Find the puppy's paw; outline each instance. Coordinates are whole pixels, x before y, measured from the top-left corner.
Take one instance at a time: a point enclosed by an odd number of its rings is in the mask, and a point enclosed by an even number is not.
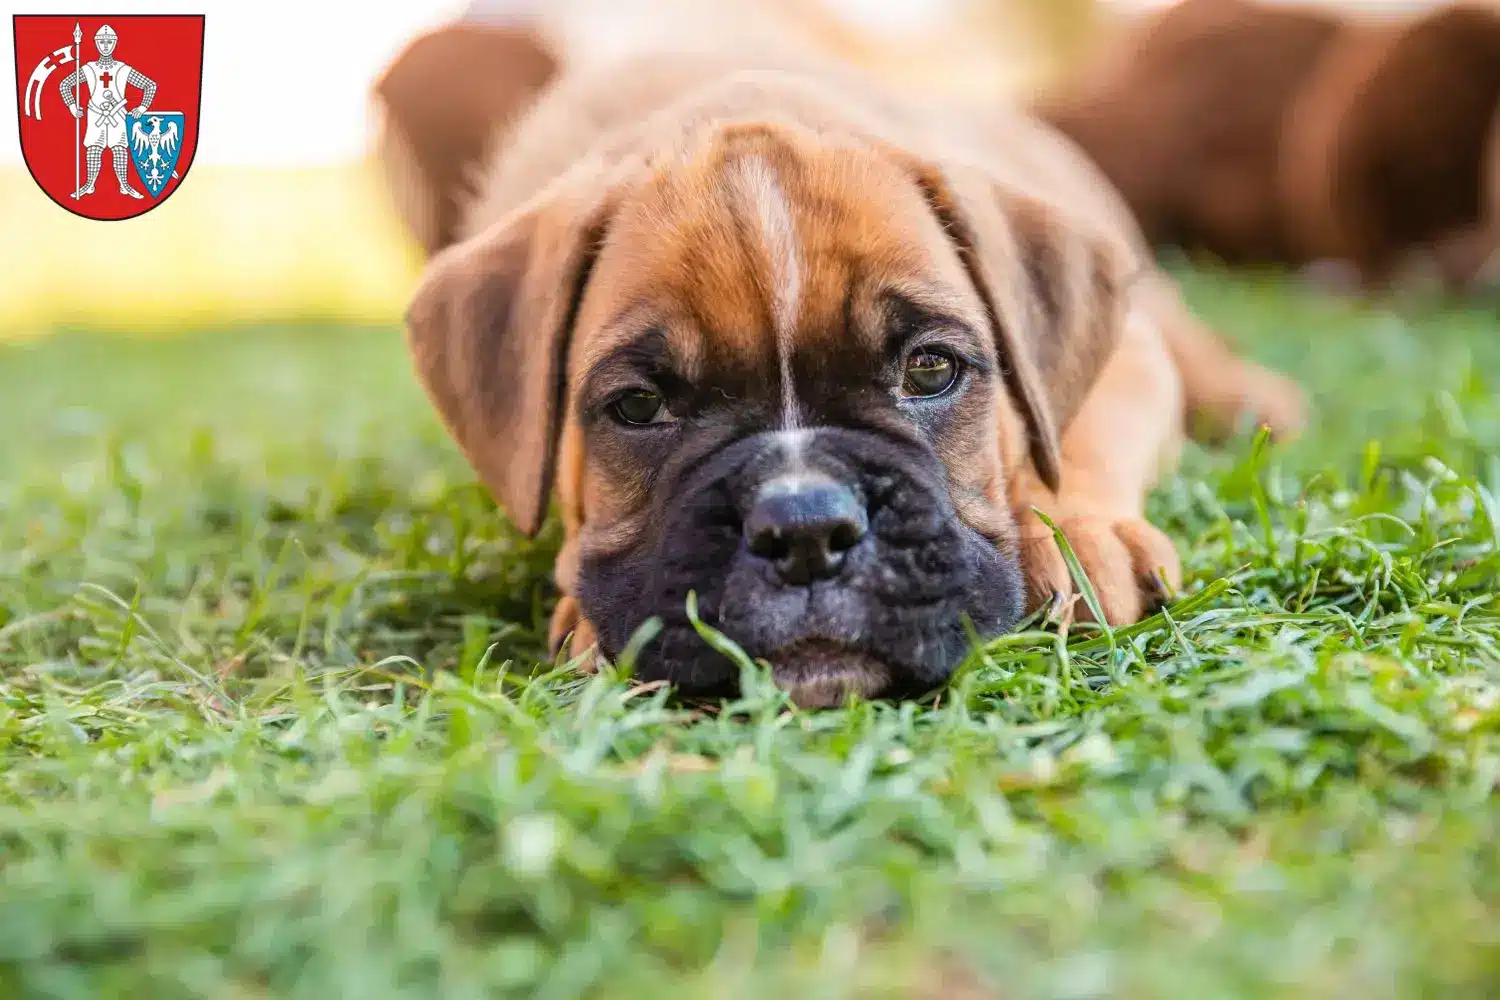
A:
[[[1333,296],[1350,297],[1360,294],[1364,286],[1364,279],[1358,267],[1350,261],[1333,258],[1324,258],[1307,263],[1300,269],[1299,274],[1303,284],[1315,292]]]
[[[1181,562],[1172,540],[1148,522],[1136,517],[1114,518],[1102,513],[1076,513],[1052,518],[1067,540],[1094,589],[1107,622],[1113,626],[1129,625],[1141,619],[1172,590],[1181,586]],[[1033,609],[1051,604],[1072,605],[1075,619],[1092,622],[1094,615],[1081,598],[1076,601],[1077,589],[1053,532],[1030,509],[1023,512],[1023,568],[1028,588],[1029,607]]]
[[[565,594],[560,597],[552,613],[549,630],[549,647],[554,655],[561,652],[570,657],[576,657],[593,647],[597,647],[596,635],[592,626],[582,613],[581,608],[576,598]],[[589,658],[584,663],[593,665],[595,658]]]
[[[1255,364],[1245,363],[1241,372],[1240,415],[1249,418],[1255,426],[1268,428],[1274,441],[1290,441],[1298,437],[1306,424],[1308,403],[1305,392],[1299,384],[1290,378]]]
[[[1196,436],[1201,440],[1222,441],[1246,423],[1269,430],[1273,440],[1285,442],[1297,439],[1305,426],[1307,417],[1307,398],[1301,386],[1292,379],[1250,362],[1241,361],[1202,387],[1190,403]]]

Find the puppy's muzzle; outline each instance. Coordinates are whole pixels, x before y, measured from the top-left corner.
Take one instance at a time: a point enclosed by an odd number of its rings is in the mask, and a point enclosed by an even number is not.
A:
[[[969,623],[981,637],[1008,629],[1018,618],[1023,590],[1014,560],[956,516],[939,463],[921,443],[861,430],[820,427],[789,453],[784,439],[771,432],[738,439],[663,474],[651,526],[628,548],[582,561],[578,595],[608,657],[625,647],[639,623],[655,615],[662,627],[636,666],[642,677],[667,679],[685,693],[716,694],[737,686],[738,669],[700,637],[684,611],[686,596],[695,594],[700,618],[772,668],[775,679],[799,705],[835,705],[849,697],[904,696],[928,690],[946,678],[969,649]]]
[[[853,487],[819,475],[784,475],[766,482],[757,492],[744,526],[746,553],[770,564],[776,578],[786,587],[807,587],[822,581],[836,581],[846,563],[846,557],[865,537],[869,528],[866,505]],[[787,690],[794,702],[805,707],[833,706],[852,695],[871,696],[885,687],[891,678],[885,665],[868,656],[858,655],[825,640],[796,644],[782,651],[774,670],[777,683]]]

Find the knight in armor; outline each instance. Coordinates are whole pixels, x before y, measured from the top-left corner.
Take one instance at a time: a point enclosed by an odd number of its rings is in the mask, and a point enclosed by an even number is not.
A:
[[[59,83],[61,94],[75,118],[83,117],[86,109],[78,107],[73,90],[81,80],[86,85],[88,94],[86,130],[83,142],[87,161],[87,182],[74,194],[74,198],[93,193],[105,149],[110,148],[113,167],[122,193],[138,200],[144,196],[127,181],[127,118],[138,119],[149,109],[158,85],[150,78],[113,57],[118,37],[115,32],[107,23],[95,33],[94,43],[100,57],[82,66]],[[136,86],[143,93],[139,105],[129,111],[126,87]]]

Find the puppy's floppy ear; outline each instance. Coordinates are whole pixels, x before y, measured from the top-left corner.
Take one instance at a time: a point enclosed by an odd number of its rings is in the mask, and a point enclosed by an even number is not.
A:
[[[916,164],[916,177],[934,211],[956,245],[989,315],[1005,380],[1027,423],[1032,461],[1045,484],[1056,490],[1060,476],[1060,439],[1115,348],[1124,324],[1129,283],[1141,267],[1125,240],[1071,218],[1055,206],[1007,187],[976,166]]]
[[[519,529],[534,536],[545,519],[566,403],[567,362],[573,324],[614,204],[613,196],[567,192],[544,197],[473,237],[446,249],[434,259],[407,312],[408,342],[420,380],[451,434],[488,489]]]

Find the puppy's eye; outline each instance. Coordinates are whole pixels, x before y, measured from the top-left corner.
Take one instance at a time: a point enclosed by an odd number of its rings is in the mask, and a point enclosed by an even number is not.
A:
[[[631,425],[645,425],[660,422],[666,417],[664,405],[660,396],[652,391],[636,389],[628,391],[615,398],[609,405],[608,409],[612,416],[621,423]]]
[[[910,355],[906,360],[901,392],[904,396],[917,398],[939,396],[953,386],[959,374],[959,365],[953,355],[936,348],[922,348]]]

